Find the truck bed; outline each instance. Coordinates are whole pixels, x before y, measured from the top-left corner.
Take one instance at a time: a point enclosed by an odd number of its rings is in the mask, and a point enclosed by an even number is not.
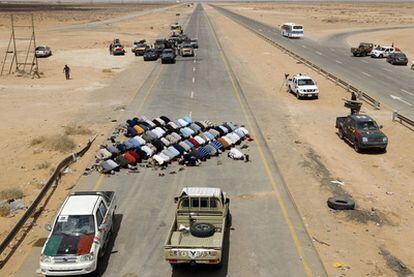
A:
[[[172,234],[169,247],[170,246],[179,248],[180,247],[184,247],[188,246],[195,247],[210,247],[217,248],[221,247],[222,242],[223,234],[222,232],[218,232],[216,231],[212,236],[203,238],[193,236],[190,232],[178,231],[174,231]]]

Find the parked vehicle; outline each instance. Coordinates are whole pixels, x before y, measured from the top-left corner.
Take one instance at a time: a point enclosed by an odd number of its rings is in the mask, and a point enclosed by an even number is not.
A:
[[[304,33],[304,30],[303,25],[301,25],[294,23],[284,23],[281,27],[281,35],[290,38],[298,38],[303,37]]]
[[[337,117],[336,122],[336,127],[338,130],[338,134],[340,138],[345,140],[354,146],[355,151],[359,152],[364,149],[375,148],[380,149],[385,152],[388,143],[388,139],[386,135],[380,130],[383,127],[378,125],[370,116],[361,114],[353,114],[343,117]]]
[[[143,60],[146,61],[155,61],[157,60],[159,56],[156,50],[152,49],[148,49],[144,54],[143,56]]]
[[[393,53],[397,51],[396,48],[389,46],[379,46],[377,47],[371,51],[370,56],[373,58],[383,58],[387,57],[390,53]]]
[[[40,45],[42,46],[37,46],[35,49],[35,54],[36,58],[43,58],[48,57],[52,55],[52,51],[51,50],[48,46],[44,45]]]
[[[318,99],[319,91],[319,90],[316,83],[313,79],[306,75],[303,75],[299,73],[300,74],[293,75],[292,78],[289,78],[287,83],[288,87],[288,91],[295,94],[298,99],[305,98],[303,97],[310,98],[314,98]]]
[[[229,209],[230,201],[226,194],[220,188],[198,187],[188,187],[183,189],[180,195],[174,199],[177,206],[174,220],[168,234],[164,247],[164,252],[165,258],[173,267],[178,264],[201,264],[220,265],[222,261],[224,235],[231,223],[231,217]]]
[[[114,55],[125,55],[125,51],[126,52],[124,48],[121,44],[117,43],[119,44],[116,44],[112,45],[111,54]]]
[[[194,50],[191,44],[187,43],[183,43],[180,48],[180,53],[182,57],[194,57]]]
[[[358,47],[352,47],[351,50],[351,54],[352,52],[353,56],[357,56],[361,57],[362,56],[366,56],[370,54],[373,49],[373,45],[374,44],[370,43],[361,42]]]
[[[387,58],[386,57],[386,61],[390,63],[390,64],[397,65],[402,65],[406,66],[408,63],[408,59],[404,53],[400,52],[396,52],[389,54]]]
[[[73,192],[67,197],[59,211],[54,222],[53,226],[49,225],[44,226],[50,233],[42,249],[40,259],[40,272],[46,275],[56,276],[77,275],[85,274],[93,272],[97,269],[98,259],[104,254],[113,230],[115,207],[115,192],[111,191],[92,191],[88,192]]]
[[[138,41],[134,41],[131,50],[136,56],[140,56],[144,55],[144,54],[149,47],[146,42],[146,40],[142,40]]]
[[[198,39],[196,38],[192,38],[194,39],[190,39],[190,44],[192,45],[193,49],[198,49],[199,45],[198,44]]]
[[[164,64],[169,63],[173,63],[173,65],[176,61],[176,54],[174,50],[172,49],[164,49],[161,55],[161,63]]]

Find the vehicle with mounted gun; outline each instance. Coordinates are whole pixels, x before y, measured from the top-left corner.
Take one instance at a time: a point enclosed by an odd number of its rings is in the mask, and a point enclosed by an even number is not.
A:
[[[173,266],[180,264],[200,264],[221,265],[223,254],[224,235],[231,223],[231,217],[229,209],[230,200],[226,194],[220,188],[200,187],[187,187],[182,190],[179,196],[174,199],[177,204],[174,220],[168,234],[164,247],[164,251],[165,259]]]
[[[114,222],[115,207],[115,192],[111,191],[86,191],[84,192],[73,192],[66,198],[55,219],[53,225],[45,225],[46,229],[50,232],[41,252],[40,261],[40,272],[45,275],[56,276],[78,275],[87,274],[96,271],[98,263],[98,259],[104,255],[106,249],[110,238],[114,230],[113,226]]]
[[[369,43],[361,42],[358,47],[352,47],[351,50],[351,54],[352,52],[353,56],[357,56],[361,57],[364,56],[368,56],[371,52],[373,49],[374,45],[371,43]]]

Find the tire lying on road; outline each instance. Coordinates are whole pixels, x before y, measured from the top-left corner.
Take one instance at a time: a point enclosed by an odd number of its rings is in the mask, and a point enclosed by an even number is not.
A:
[[[328,207],[335,210],[353,210],[355,207],[355,203],[353,199],[351,197],[347,196],[337,196],[335,197],[330,197],[327,202]]]
[[[190,228],[190,232],[193,236],[200,237],[207,237],[212,236],[215,232],[215,228],[212,224],[206,223],[194,223]]]

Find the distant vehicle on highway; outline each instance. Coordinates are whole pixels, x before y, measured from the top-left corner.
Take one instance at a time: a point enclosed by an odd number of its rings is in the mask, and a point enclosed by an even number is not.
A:
[[[370,54],[371,57],[374,58],[386,58],[388,55],[397,51],[399,51],[400,50],[396,48],[391,46],[378,46],[372,50]]]
[[[313,79],[306,75],[303,75],[299,73],[294,75],[290,78],[287,80],[288,90],[290,93],[294,93],[298,99],[305,98],[314,98],[318,99],[319,90],[316,83]]]
[[[231,217],[229,208],[230,200],[226,194],[220,188],[200,187],[188,187],[183,189],[180,195],[174,199],[177,206],[174,220],[168,234],[164,247],[164,254],[165,258],[173,267],[179,264],[199,264],[220,265],[222,261],[224,234],[231,225]]]
[[[385,153],[388,142],[388,138],[380,129],[383,127],[378,125],[370,116],[361,114],[353,114],[343,117],[337,117],[336,122],[336,127],[338,130],[338,134],[340,138],[345,140],[352,144],[356,152],[360,152],[365,149],[376,148],[381,150]]]
[[[353,56],[357,56],[361,57],[362,56],[366,56],[370,54],[373,49],[373,45],[374,44],[370,43],[361,42],[358,47],[352,47],[351,50],[351,54],[352,52]]]
[[[98,259],[104,254],[113,230],[115,208],[115,192],[111,191],[93,191],[91,192],[74,192],[69,195],[64,202],[58,213],[53,226],[49,225],[44,226],[50,233],[45,243],[41,252],[40,263],[40,269],[41,273],[51,276],[62,276],[87,274],[93,272],[97,269]]]
[[[191,44],[189,43],[183,43],[180,48],[180,53],[182,57],[194,57],[194,50]]]
[[[111,50],[111,54],[114,55],[125,55],[125,51],[126,52],[123,46],[119,43],[115,44],[113,44]]]
[[[172,49],[164,49],[161,55],[161,63],[164,64],[169,63],[173,63],[173,64],[177,61],[175,60],[176,56],[175,51]]]
[[[408,59],[404,53],[400,52],[396,52],[389,54],[387,58],[386,57],[386,61],[390,63],[390,64],[397,65],[402,65],[406,66],[408,63]]]
[[[143,58],[143,60],[146,61],[153,61],[157,60],[159,56],[156,50],[154,49],[149,49],[144,53]]]
[[[294,23],[284,23],[281,27],[281,35],[290,38],[299,38],[303,36],[304,34],[304,30],[303,25],[301,25]]]
[[[138,41],[134,41],[131,50],[136,56],[140,56],[144,55],[145,52],[149,47],[146,42],[146,40],[142,40]]]
[[[199,45],[198,44],[198,39],[196,38],[192,38],[194,39],[190,39],[190,43],[194,49],[198,49]]]
[[[51,50],[48,46],[44,45],[40,45],[42,46],[37,46],[35,49],[35,54],[36,58],[43,58],[48,57],[52,55],[52,51]]]

